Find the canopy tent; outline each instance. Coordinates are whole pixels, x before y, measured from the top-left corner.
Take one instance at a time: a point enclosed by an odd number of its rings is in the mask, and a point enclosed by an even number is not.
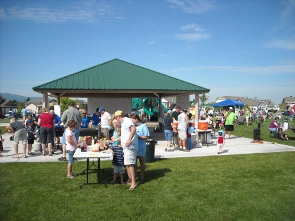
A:
[[[213,104],[213,107],[222,107],[237,106],[244,106],[245,104],[239,101],[231,100],[232,99],[229,99]]]

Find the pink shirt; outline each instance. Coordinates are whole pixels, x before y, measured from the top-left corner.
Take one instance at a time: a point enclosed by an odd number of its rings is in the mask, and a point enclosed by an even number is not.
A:
[[[70,137],[73,142],[77,143],[77,142],[76,138],[74,134],[71,130],[67,128],[66,131],[65,135],[66,137],[66,150],[74,151],[76,150],[76,146],[72,146],[68,141],[68,137]]]

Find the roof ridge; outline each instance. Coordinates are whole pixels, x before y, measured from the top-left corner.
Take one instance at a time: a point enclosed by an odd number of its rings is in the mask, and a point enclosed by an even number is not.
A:
[[[163,73],[161,73],[157,71],[155,71],[151,69],[137,65],[126,61],[121,60],[116,58],[117,59],[112,59],[115,60],[120,60],[118,61],[124,62],[128,64],[130,64],[137,67],[150,71],[151,71],[159,75],[165,75],[165,76],[173,79],[176,80],[186,83],[190,84],[194,86],[197,86],[204,89],[208,89],[195,84],[193,84],[189,82],[176,78]]]
[[[44,85],[47,84],[60,80],[61,80],[68,77],[73,76],[80,73],[81,72],[92,69],[93,68],[97,67],[110,62],[116,60],[120,60],[116,58],[102,63],[100,64],[95,65],[85,69],[80,70],[80,71],[75,72],[71,74],[66,75],[60,78],[58,78],[56,79],[45,83],[37,86],[35,87],[33,87],[33,89]]]

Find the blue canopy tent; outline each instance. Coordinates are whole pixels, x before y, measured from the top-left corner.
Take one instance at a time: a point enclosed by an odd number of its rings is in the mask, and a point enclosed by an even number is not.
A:
[[[232,99],[229,99],[213,104],[213,107],[223,107],[236,106],[240,106],[238,107],[242,106],[245,106],[245,104],[239,101],[231,100]]]

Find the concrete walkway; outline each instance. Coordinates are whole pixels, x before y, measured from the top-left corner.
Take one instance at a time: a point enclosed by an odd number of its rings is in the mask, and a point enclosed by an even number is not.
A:
[[[244,154],[266,153],[277,152],[288,152],[295,151],[295,147],[287,145],[289,141],[286,141],[286,145],[268,142],[264,142],[263,144],[251,143],[252,140],[247,138],[233,136],[231,139],[227,139],[225,144],[224,153],[220,154],[217,154],[218,150],[215,144],[216,140],[216,136],[212,135],[211,138],[211,142],[208,147],[206,145],[200,148],[194,148],[189,152],[185,152],[177,150],[173,152],[166,152],[164,151],[166,140],[165,142],[164,133],[157,133],[151,133],[152,138],[157,141],[155,148],[155,158],[167,158],[190,157],[219,156],[220,157],[227,155]],[[12,158],[15,154],[13,146],[13,141],[10,141],[9,138],[12,134],[6,133],[1,136],[6,140],[3,142],[4,150],[2,154],[4,157],[0,157],[0,163],[15,162],[59,162],[58,158],[62,156],[62,151],[55,149],[55,154],[52,156],[48,156],[48,151],[46,156],[42,156],[41,152],[32,152],[36,155],[32,156],[27,155],[27,158]],[[22,147],[22,143],[19,146],[19,156],[21,157],[23,154]],[[195,135],[193,135],[191,140],[195,140]]]

